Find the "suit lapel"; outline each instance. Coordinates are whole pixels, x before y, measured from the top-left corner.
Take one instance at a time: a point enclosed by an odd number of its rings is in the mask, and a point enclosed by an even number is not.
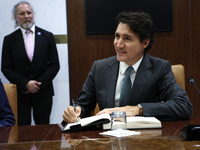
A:
[[[151,67],[151,63],[149,59],[148,55],[145,54],[143,59],[138,69],[133,86],[131,96],[129,101],[129,105],[135,105],[138,103],[139,99],[141,96],[145,86],[147,83],[152,74],[152,72],[148,69]],[[115,56],[116,61],[112,63],[108,64],[108,68],[106,71],[106,91],[108,96],[107,97],[107,105],[110,109],[111,108],[115,106],[115,95],[116,85],[119,69],[119,63]]]
[[[108,68],[105,75],[106,75],[106,91],[107,93],[105,94],[109,95],[107,97],[107,104],[108,104],[107,106],[111,108],[112,107],[114,107],[115,101],[115,92],[117,79],[118,75],[119,63],[116,58],[117,57],[113,57],[117,60],[114,63],[110,64],[108,64]]]
[[[136,105],[138,103],[139,99],[140,98],[145,86],[147,83],[152,73],[149,69],[151,66],[151,62],[149,60],[148,55],[144,55],[143,61],[141,63],[138,69],[133,85],[131,96],[129,102],[130,105]]]
[[[44,34],[42,30],[36,26],[35,27],[35,43],[34,52],[33,61],[32,61],[33,63],[35,59],[40,57],[40,53],[42,53],[41,48],[41,44],[44,44],[44,35],[42,34]]]
[[[20,47],[18,48],[19,54],[26,56],[28,61],[30,61],[27,54],[25,47],[25,45],[22,33],[21,29],[18,29],[16,33],[16,44]]]
[[[35,59],[36,58],[37,58],[38,51],[37,53],[39,43],[37,42],[40,42],[40,37],[41,33],[37,27],[35,25],[35,40],[34,53],[32,63]]]

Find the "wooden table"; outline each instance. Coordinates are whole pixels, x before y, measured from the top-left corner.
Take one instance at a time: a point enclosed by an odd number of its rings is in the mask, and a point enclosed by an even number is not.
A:
[[[181,136],[181,132],[185,125],[186,124],[200,124],[200,119],[193,119],[189,121],[176,121],[162,122],[162,129],[153,129],[135,130],[141,132],[141,135],[138,135],[121,138],[111,137],[98,134],[104,130],[91,130],[75,132],[60,132],[64,125],[60,124],[44,125],[24,126],[2,127],[0,129],[0,150],[34,150],[38,149],[42,150],[69,149],[83,150],[87,149],[91,150],[95,150],[102,149],[100,150],[120,149],[124,149],[128,150],[135,149],[137,150],[142,149],[155,150],[159,149],[168,150],[174,149],[175,150],[200,149],[200,141],[187,141]]]

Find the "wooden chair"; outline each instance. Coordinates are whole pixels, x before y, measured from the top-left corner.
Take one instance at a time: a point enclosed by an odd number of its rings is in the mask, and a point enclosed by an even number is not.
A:
[[[172,71],[174,74],[176,81],[181,87],[181,88],[185,90],[185,70],[183,65],[182,64],[178,64],[176,65],[172,65]],[[100,110],[98,104],[97,104],[95,108],[94,112],[92,112],[95,116]]]
[[[181,88],[185,90],[185,69],[183,65],[182,64],[178,64],[176,65],[172,65],[172,71],[174,74],[176,81],[181,87]]]
[[[9,103],[13,112],[15,119],[15,125],[17,125],[17,117],[18,119],[17,114],[17,88],[15,84],[7,83],[2,84],[4,85],[4,87],[6,94],[8,98]]]

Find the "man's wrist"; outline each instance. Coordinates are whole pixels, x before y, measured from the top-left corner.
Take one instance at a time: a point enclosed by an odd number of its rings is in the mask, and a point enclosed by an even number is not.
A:
[[[139,109],[139,116],[142,116],[143,114],[143,109],[141,104],[138,104],[137,106]]]

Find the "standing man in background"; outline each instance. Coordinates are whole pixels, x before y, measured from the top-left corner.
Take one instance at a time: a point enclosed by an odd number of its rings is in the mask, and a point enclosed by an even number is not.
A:
[[[49,120],[51,112],[52,106],[52,96],[54,95],[54,91],[52,81],[58,72],[60,67],[59,62],[57,50],[53,34],[40,28],[35,26],[34,19],[34,13],[33,8],[29,3],[25,1],[21,1],[14,6],[13,11],[13,16],[16,22],[16,26],[20,26],[20,28],[12,33],[8,35],[4,38],[2,54],[2,71],[6,78],[12,83],[17,84],[18,98],[18,125],[31,125],[31,110],[33,107],[33,115],[35,124],[49,124]]]

